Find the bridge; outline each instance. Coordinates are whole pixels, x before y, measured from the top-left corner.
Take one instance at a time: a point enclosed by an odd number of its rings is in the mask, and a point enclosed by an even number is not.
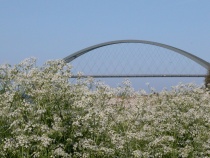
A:
[[[79,76],[81,77],[88,77],[90,76],[96,78],[114,78],[149,77],[206,77],[206,82],[210,72],[210,63],[190,53],[175,47],[160,43],[156,42],[141,40],[116,40],[118,41],[113,41],[102,43],[85,48],[74,53],[64,58],[63,60],[68,63],[70,62],[76,70],[74,71],[73,78],[79,77],[76,72],[80,71],[85,73]],[[187,70],[184,73],[183,69]],[[82,69],[81,65],[84,65]],[[75,64],[78,62],[80,64]]]

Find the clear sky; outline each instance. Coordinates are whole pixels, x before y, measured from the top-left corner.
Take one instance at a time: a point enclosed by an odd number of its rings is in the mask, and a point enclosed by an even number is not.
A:
[[[127,39],[133,39],[153,41],[173,46],[185,50],[210,62],[210,0],[120,0],[35,0],[31,1],[27,0],[0,0],[0,64],[7,63],[14,64],[18,63],[24,59],[32,56],[37,58],[39,63],[43,63],[47,60],[52,59],[61,59],[83,48],[100,43],[109,41]]]
[[[24,0],[0,0],[0,63],[9,63],[13,64],[18,63],[24,59],[32,56],[38,58],[38,61],[42,63],[49,59],[58,59],[63,58],[74,52],[89,46],[103,42],[114,40],[127,39],[134,39],[154,41],[174,46],[194,54],[210,62],[210,0],[123,0],[69,0],[36,0],[32,1]]]

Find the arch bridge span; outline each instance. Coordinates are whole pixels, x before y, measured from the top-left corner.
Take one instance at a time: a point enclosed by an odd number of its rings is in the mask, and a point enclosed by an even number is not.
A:
[[[154,45],[155,46],[164,48],[172,51],[186,57],[191,60],[195,62],[203,67],[209,72],[210,72],[210,63],[190,53],[175,47],[168,45],[160,43],[150,41],[142,40],[115,40],[117,41],[113,41],[102,43],[95,45],[91,46],[76,52],[64,58],[63,60],[68,63],[81,56],[89,52],[102,47],[124,43],[138,43],[150,45]],[[91,77],[101,77],[99,78],[108,77],[204,77],[207,75],[178,75],[180,74],[174,75],[146,75],[138,74],[134,75],[100,75],[98,76],[96,75]],[[84,77],[86,77],[85,75]]]

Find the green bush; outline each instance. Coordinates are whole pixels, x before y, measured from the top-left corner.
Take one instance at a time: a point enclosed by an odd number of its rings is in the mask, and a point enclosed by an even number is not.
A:
[[[183,85],[181,84],[175,87],[170,91],[164,91],[154,94],[145,94],[145,92],[135,92],[127,80],[121,87],[114,88],[98,83],[93,82],[89,79],[85,80],[80,79],[74,84],[70,82],[71,72],[71,66],[61,61],[49,61],[41,67],[35,67],[35,59],[28,59],[13,67],[9,65],[1,65],[0,71],[0,157],[11,158],[26,158],[37,157],[42,158],[53,157],[58,158],[65,157],[80,158],[78,157],[99,158],[114,158],[118,157],[122,158],[133,157],[144,158],[161,157],[166,158],[189,157],[210,157],[210,95],[208,91],[192,84]],[[94,84],[95,88],[90,90],[89,84]]]

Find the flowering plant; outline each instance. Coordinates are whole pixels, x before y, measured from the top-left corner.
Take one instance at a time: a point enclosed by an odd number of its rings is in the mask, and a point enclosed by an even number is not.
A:
[[[143,91],[135,92],[128,81],[125,81],[121,87],[116,88],[112,88],[104,84],[95,82],[90,79],[78,79],[76,83],[71,83],[71,66],[60,60],[54,61],[49,61],[41,67],[36,67],[36,59],[30,58],[13,67],[7,64],[0,67],[0,157],[14,157],[21,158],[38,157],[42,158],[51,157],[70,157],[74,158],[81,157],[88,157],[92,158],[97,157],[137,157],[141,158],[154,157],[210,157],[210,95],[208,90],[192,84],[183,85],[183,84],[173,87],[171,91],[164,90],[159,93],[155,93],[147,94]],[[89,85],[94,85],[95,88],[91,89]]]

